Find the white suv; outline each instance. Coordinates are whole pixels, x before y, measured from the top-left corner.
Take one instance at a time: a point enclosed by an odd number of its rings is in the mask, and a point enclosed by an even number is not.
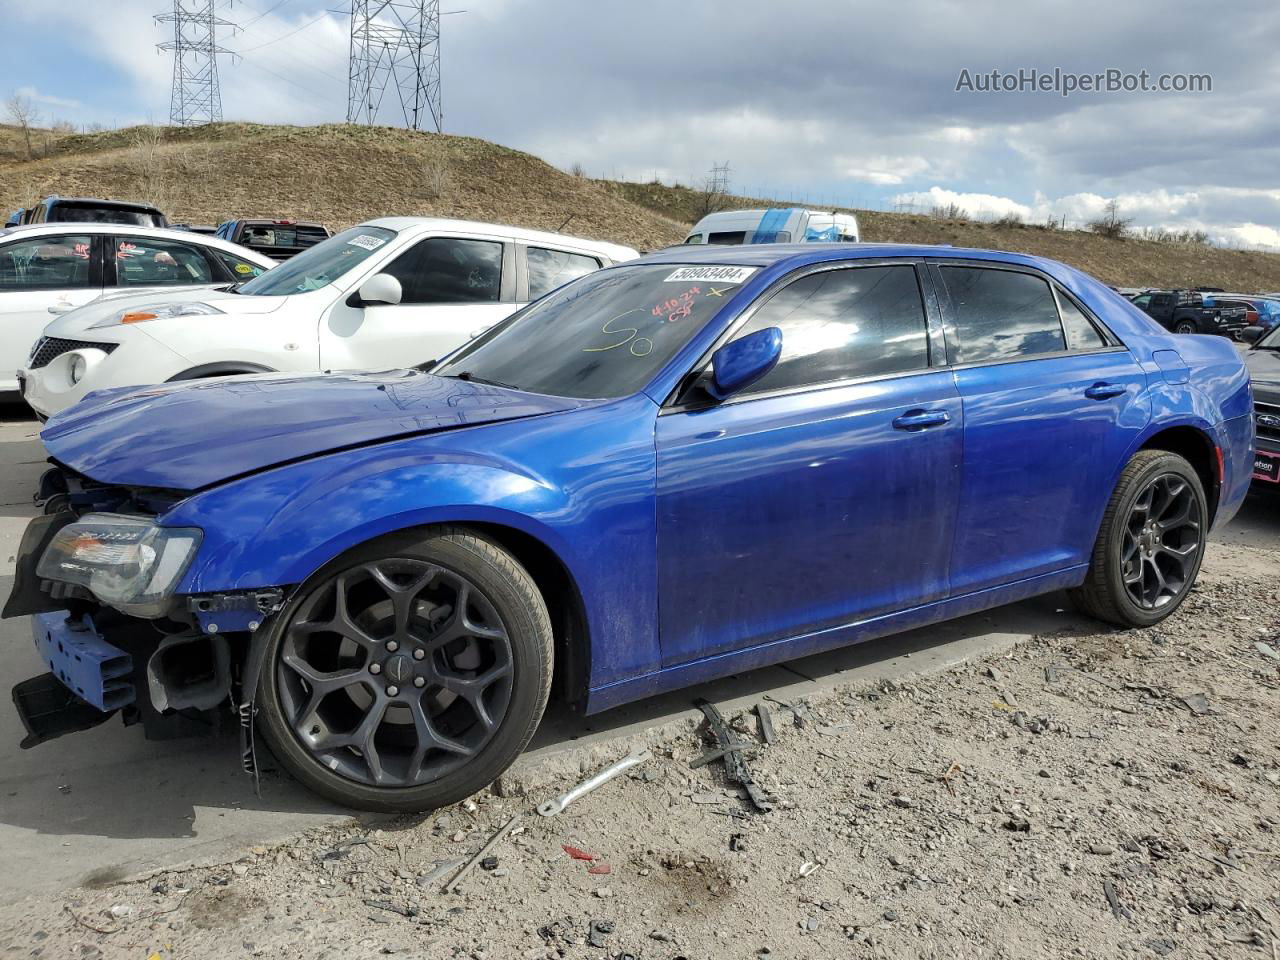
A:
[[[20,389],[14,371],[23,364],[51,318],[103,297],[146,291],[154,293],[179,288],[191,289],[248,280],[275,265],[271,259],[220,239],[175,230],[107,223],[56,222],[0,229],[0,394]]]
[[[348,229],[282,263],[264,275],[229,288],[140,297],[92,304],[51,323],[24,371],[26,399],[39,415],[48,417],[93,390],[236,374],[414,366],[443,356],[530,301],[582,274],[639,256],[632,248],[553,234],[474,222],[419,218],[383,218]]]

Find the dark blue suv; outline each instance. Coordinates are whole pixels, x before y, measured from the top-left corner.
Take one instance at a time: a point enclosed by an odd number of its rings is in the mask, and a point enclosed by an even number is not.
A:
[[[1194,583],[1211,527],[1232,517],[1251,482],[1254,431],[1248,377],[1235,347],[1221,337],[1173,336],[1101,283],[1056,262],[999,252],[893,245],[766,245],[675,249],[592,274],[552,292],[425,371],[250,377],[99,392],[50,420],[42,435],[55,467],[42,483],[48,514],[30,524],[6,615],[33,614],[35,639],[51,670],[14,693],[33,743],[120,712],[154,730],[175,713],[237,706],[247,737],[256,723],[282,762],[311,788],[354,807],[410,811],[452,802],[490,783],[524,748],[552,693],[592,712],[686,685],[1066,588],[1089,614],[1124,627],[1153,625],[1177,609]],[[72,707],[39,713],[60,693]]]

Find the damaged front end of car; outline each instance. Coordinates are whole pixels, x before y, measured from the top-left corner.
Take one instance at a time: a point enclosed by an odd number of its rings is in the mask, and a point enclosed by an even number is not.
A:
[[[3,610],[3,617],[31,616],[34,647],[50,671],[15,685],[12,698],[26,732],[22,748],[99,725],[118,713],[126,725],[141,724],[148,740],[215,734],[233,723],[240,725],[246,769],[253,773],[251,692],[255,689],[251,638],[262,622],[284,604],[284,591],[276,588],[186,596],[176,592],[200,545],[204,532],[197,528],[164,526],[157,519],[189,494],[180,491],[101,484],[57,466],[43,476],[37,498],[45,513],[30,522],[20,544],[12,592]]]

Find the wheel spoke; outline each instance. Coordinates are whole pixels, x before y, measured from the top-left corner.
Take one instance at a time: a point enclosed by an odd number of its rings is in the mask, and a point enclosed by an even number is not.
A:
[[[372,577],[386,593],[393,605],[394,615],[394,634],[398,639],[408,631],[418,594],[435,579],[438,573],[438,568],[430,567],[416,576],[406,585],[398,585],[381,566],[372,566],[368,568]]]
[[[427,713],[420,696],[411,698],[409,706],[414,722],[417,744],[410,758],[406,778],[415,783],[422,777],[422,765],[428,754],[433,750],[442,751],[465,757],[473,755],[474,751],[463,744],[440,734]]]

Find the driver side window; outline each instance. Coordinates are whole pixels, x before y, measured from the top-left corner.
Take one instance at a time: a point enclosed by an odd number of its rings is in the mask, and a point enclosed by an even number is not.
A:
[[[442,237],[423,239],[394,260],[384,271],[399,280],[403,291],[402,304],[496,303],[500,301],[503,253],[503,243],[495,241]]]

